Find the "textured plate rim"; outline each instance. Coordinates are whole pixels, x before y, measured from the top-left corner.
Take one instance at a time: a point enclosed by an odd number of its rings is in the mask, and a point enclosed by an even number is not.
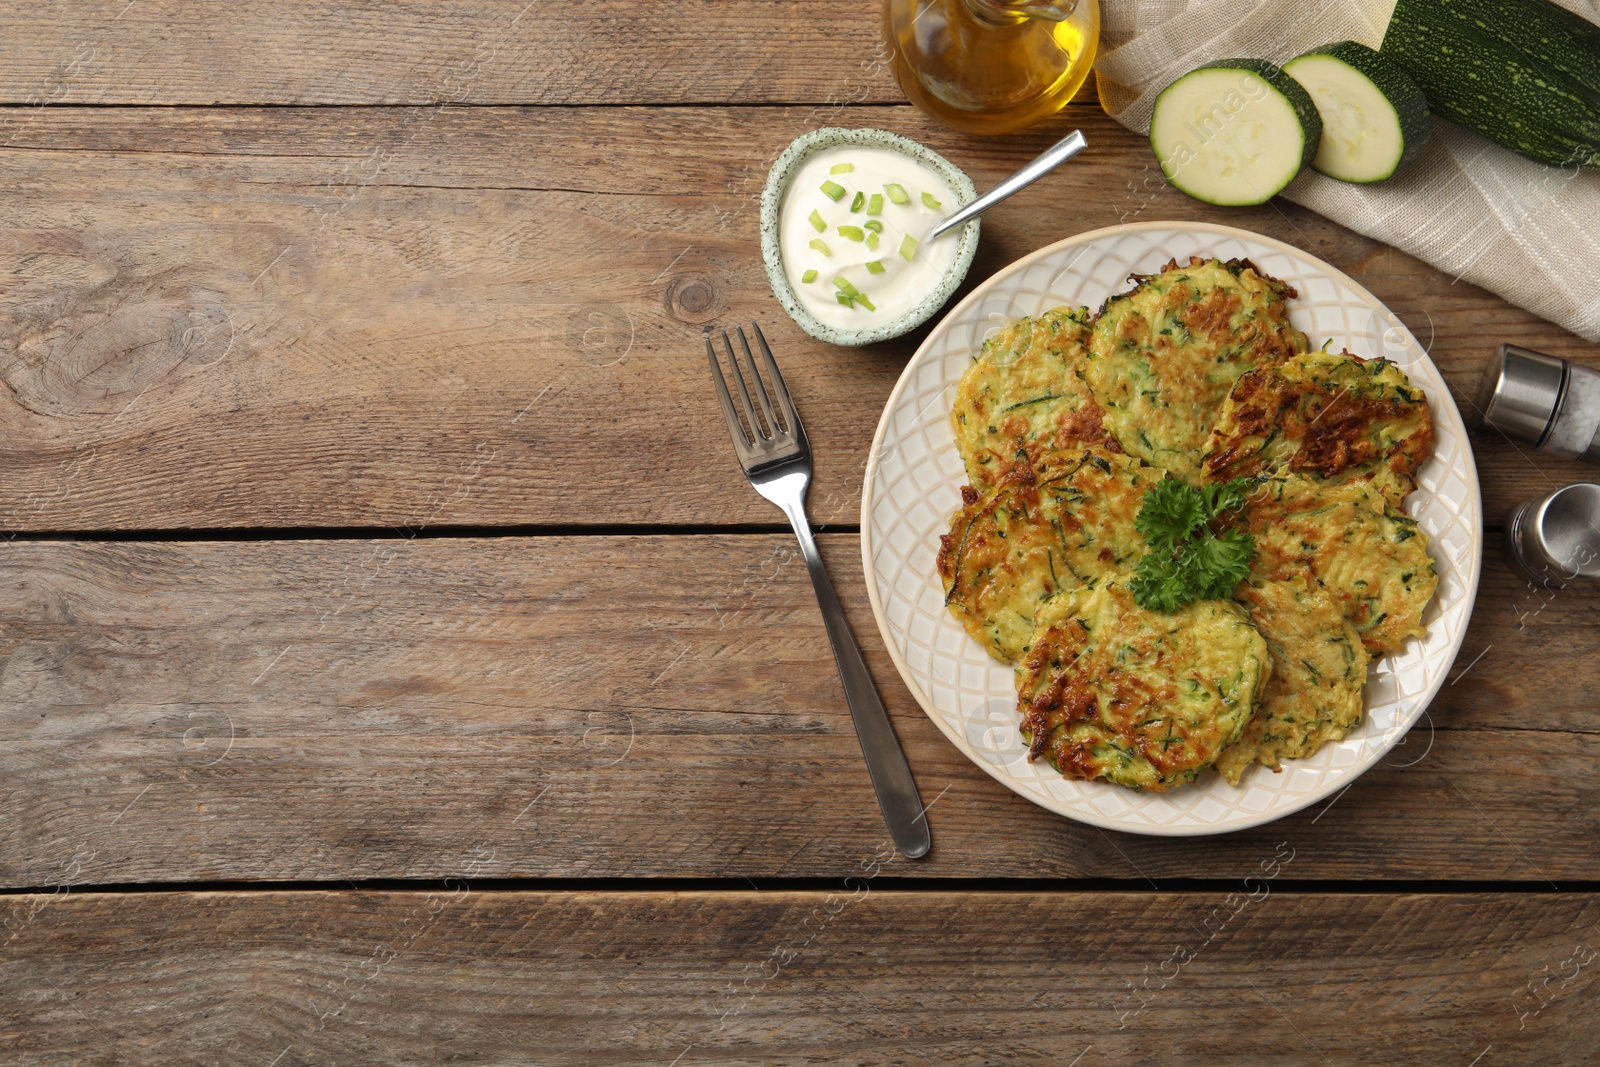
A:
[[[1364,760],[1342,769],[1304,796],[1225,825],[1180,827],[1131,825],[1030,794],[998,766],[977,756],[967,739],[945,722],[944,716],[932,708],[921,681],[905,661],[888,623],[875,570],[871,512],[882,450],[892,412],[917,371],[950,324],[1008,280],[1049,255],[1110,237],[1155,230],[1180,230],[1261,244],[1294,258],[1308,259],[1396,321],[1404,322],[1362,285],[1315,254],[1275,238],[1221,224],[1173,220],[1151,221],[1099,228],[1070,236],[1017,259],[978,284],[962,301],[942,315],[908,361],[884,405],[869,448],[861,498],[860,531],[863,570],[873,617],[895,668],[923,712],[966,758],[1014,793],[1055,814],[1104,829],[1155,837],[1204,837],[1256,828],[1300,811],[1349,786],[1391,752],[1429,708],[1449,672],[1449,664],[1418,698],[1414,709],[1388,742],[1376,747]],[[1456,422],[1469,462],[1463,472],[1475,509],[1462,598],[1468,620],[1475,606],[1482,564],[1483,516],[1480,482],[1465,423],[1448,389],[1436,400],[1439,411]],[[1444,380],[1429,354],[1407,327],[1405,331],[1436,378]],[[1468,626],[1461,626],[1449,650],[1451,664],[1458,658]]]

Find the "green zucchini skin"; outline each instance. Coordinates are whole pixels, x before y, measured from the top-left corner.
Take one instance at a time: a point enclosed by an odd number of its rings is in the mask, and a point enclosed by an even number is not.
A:
[[[1358,42],[1347,40],[1320,47],[1302,54],[1297,60],[1308,56],[1325,55],[1343,62],[1367,78],[1388,101],[1395,111],[1403,144],[1402,152],[1393,170],[1385,178],[1402,169],[1421,154],[1432,136],[1432,118],[1426,94],[1403,68],[1379,52]],[[1285,64],[1286,70],[1295,60]]]
[[[1561,68],[1580,70],[1600,61],[1600,51],[1581,56],[1582,41],[1549,41],[1539,25],[1554,25],[1544,0],[1497,0],[1493,10],[1455,0],[1398,0],[1380,51],[1401,66],[1421,86],[1434,113],[1453,120],[1526,157],[1555,166],[1600,166],[1600,92]],[[1568,49],[1560,67],[1548,58],[1551,51]],[[1514,25],[1524,12],[1535,12],[1520,29]],[[1498,24],[1494,34],[1483,29]]]
[[[1567,76],[1592,93],[1591,104],[1600,101],[1600,27],[1595,24],[1549,0],[1434,0],[1433,6],[1440,15],[1469,32],[1494,39],[1527,56],[1541,60],[1552,69]]]

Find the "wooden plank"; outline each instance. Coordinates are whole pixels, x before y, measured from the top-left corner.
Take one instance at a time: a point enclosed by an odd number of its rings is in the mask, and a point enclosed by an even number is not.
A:
[[[0,886],[216,880],[561,876],[841,877],[885,838],[804,569],[788,536],[733,535],[233,543],[12,543],[0,547]],[[867,609],[855,537],[825,535],[824,550],[930,810],[935,848],[915,873],[939,877],[1239,878],[1280,841],[1299,850],[1291,878],[1456,878],[1556,882],[1600,878],[1600,856],[1571,844],[1600,836],[1595,777],[1599,591],[1586,587],[1534,599],[1491,553],[1475,618],[1452,683],[1403,747],[1340,796],[1276,824],[1216,839],[1164,840],[1109,834],[1053,815],[1004,789],[947,743],[893,672]]]
[[[762,317],[788,369],[819,456],[812,510],[821,522],[855,522],[869,435],[915,338],[860,351],[812,343],[775,309],[756,255],[757,201],[766,161],[815,118],[804,110],[252,110],[244,112],[47,111],[18,146],[0,153],[6,180],[0,259],[11,283],[0,298],[0,451],[9,473],[0,491],[0,527],[16,530],[215,526],[774,522],[776,512],[747,488],[731,460],[702,366],[702,330],[748,317]],[[1548,324],[1289,204],[1226,212],[1129,176],[1142,143],[1095,111],[1073,110],[1101,151],[989,217],[973,281],[1051,240],[1120,221],[1164,216],[1230,222],[1301,244],[1361,278],[1425,336],[1458,397],[1470,395],[1483,362],[1500,338],[1578,356],[1578,343]],[[980,185],[994,182],[1059,130],[994,145],[937,131],[907,109],[856,109],[854,121],[900,127],[969,165]],[[1479,437],[1489,515],[1582,471]],[[618,456],[650,456],[649,493],[618,493]]]
[[[581,5],[502,0],[341,3],[338,7],[302,2],[222,8],[194,0],[55,0],[0,11],[0,38],[7,42],[7,62],[0,72],[0,103],[30,106],[57,104],[424,104],[605,104],[902,101],[880,49],[880,23],[865,7],[852,15],[823,5],[762,0],[682,0],[654,14],[624,0],[589,0]],[[772,62],[779,41],[783,61]]]
[[[858,875],[830,892],[476,893],[463,883],[427,892],[167,893],[11,898],[0,990],[7,1008],[0,1046],[19,1061],[255,1063],[277,1067],[329,1062],[611,1064],[996,1064],[1234,1063],[1478,1065],[1591,1062],[1600,1051],[1596,932],[1600,904],[1591,895],[1298,894],[1260,873],[1231,893],[905,893],[886,888],[869,851]],[[1261,869],[1293,870],[1287,866],[1268,849]]]
[[[702,362],[705,329],[760,318],[787,370],[818,455],[811,508],[820,522],[857,522],[864,457],[884,401],[918,338],[853,351],[809,341],[775,307],[757,256],[757,199],[768,163],[793,136],[821,122],[814,109],[272,109],[247,111],[47,109],[0,157],[0,382],[0,529],[55,530],[256,526],[774,522],[778,513],[748,489],[734,465]],[[1425,337],[1457,396],[1471,396],[1482,365],[1500,339],[1576,356],[1581,345],[1551,325],[1289,204],[1230,211],[1199,204],[1135,169],[1148,152],[1142,142],[1087,106],[1030,135],[992,143],[941,131],[906,108],[853,108],[847,122],[895,127],[948,153],[988,186],[1076,122],[1096,147],[1069,169],[988,215],[973,282],[1047,242],[1121,221],[1168,217],[1227,222],[1303,245],[1364,281]],[[1486,507],[1495,520],[1522,499],[1584,471],[1479,438]]]

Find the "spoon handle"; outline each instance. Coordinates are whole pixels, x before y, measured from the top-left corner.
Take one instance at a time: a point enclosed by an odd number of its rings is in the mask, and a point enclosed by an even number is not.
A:
[[[962,224],[1031,184],[1083,150],[1087,144],[1083,134],[1075,130],[989,191],[953,213],[932,228],[927,239],[932,240],[945,232]]]

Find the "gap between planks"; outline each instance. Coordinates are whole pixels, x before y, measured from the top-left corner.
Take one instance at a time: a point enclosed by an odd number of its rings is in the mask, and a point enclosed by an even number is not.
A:
[[[668,536],[793,535],[788,524],[730,524],[726,525],[642,524],[550,525],[544,524],[508,525],[442,525],[410,528],[399,526],[265,527],[31,531],[0,534],[0,542],[90,542],[103,543],[230,542],[354,540],[387,540],[588,537],[622,536],[645,537]],[[860,524],[812,524],[812,534],[860,535]]]
[[[643,877],[567,878],[383,878],[282,881],[252,880],[141,882],[0,888],[0,904],[10,898],[60,893],[101,894],[344,892],[433,892],[467,887],[474,892],[582,893],[587,892],[683,892],[728,893],[833,892],[841,884],[839,877]],[[1223,893],[1236,890],[1245,878],[1071,878],[985,877],[944,878],[885,874],[878,879],[882,886],[906,893],[1093,894],[1116,892],[1191,894]],[[1543,879],[1401,879],[1390,881],[1344,878],[1296,880],[1286,877],[1279,892],[1286,894],[1450,895],[1463,896],[1500,893],[1541,894],[1600,893],[1600,879],[1566,880],[1556,884]]]

